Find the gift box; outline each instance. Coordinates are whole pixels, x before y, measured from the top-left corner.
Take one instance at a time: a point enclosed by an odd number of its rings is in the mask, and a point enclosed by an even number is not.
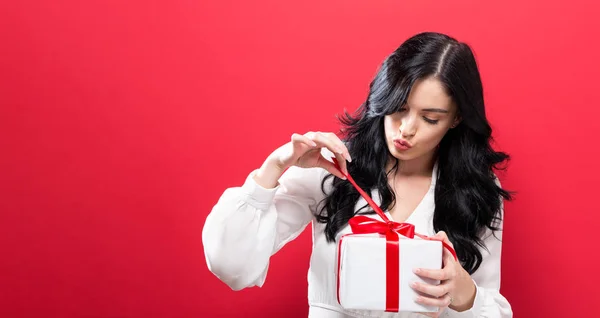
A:
[[[351,176],[342,172],[366,201],[380,217],[382,221],[377,220],[363,215],[355,216],[349,220],[349,225],[353,233],[343,235],[338,241],[337,262],[337,294],[338,302],[344,309],[363,310],[371,310],[393,312],[437,312],[439,307],[421,305],[415,301],[419,293],[410,287],[411,283],[417,281],[435,285],[441,282],[420,277],[413,273],[414,268],[441,269],[443,264],[442,260],[443,248],[448,249],[456,260],[456,254],[452,247],[439,239],[415,233],[414,225],[407,223],[398,223],[390,220],[374,202],[356,183]],[[339,169],[336,159],[332,158],[335,165]]]
[[[438,241],[400,238],[397,242],[397,253],[387,253],[387,240],[385,235],[375,234],[350,234],[342,237],[338,245],[338,297],[340,305],[345,309],[366,310],[376,310],[396,312],[438,312],[438,307],[425,306],[415,302],[418,293],[409,284],[416,281],[437,285],[439,281],[422,278],[413,273],[413,268],[421,268],[438,269],[442,268],[442,243]],[[392,256],[396,259],[388,259]]]

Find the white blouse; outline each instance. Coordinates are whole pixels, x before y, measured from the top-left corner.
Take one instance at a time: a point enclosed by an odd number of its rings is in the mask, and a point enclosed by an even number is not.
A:
[[[202,237],[207,264],[212,273],[234,290],[255,286],[262,286],[266,278],[270,257],[301,233],[308,224],[312,223],[313,246],[308,275],[308,285],[309,317],[322,318],[365,317],[424,317],[418,313],[344,310],[338,303],[336,296],[336,244],[327,242],[324,230],[325,224],[317,222],[313,215],[320,210],[320,203],[325,196],[321,189],[321,182],[328,172],[324,169],[291,167],[282,175],[276,188],[266,189],[257,184],[253,178],[255,171],[250,174],[243,185],[225,190],[207,218],[203,230]],[[471,276],[477,287],[476,297],[472,309],[459,313],[447,307],[441,317],[512,317],[511,305],[499,292],[500,284],[501,230],[494,237],[488,229],[484,241],[489,252],[481,248],[483,261],[477,271]],[[433,171],[431,187],[406,222],[414,224],[416,232],[427,235],[434,235],[433,221],[436,166]],[[378,206],[382,200],[375,189],[370,195]],[[366,201],[361,197],[356,205],[356,210],[366,205]],[[338,233],[338,237],[351,231],[347,225]],[[330,192],[332,178],[326,182],[325,190]],[[377,214],[368,216],[381,220]]]

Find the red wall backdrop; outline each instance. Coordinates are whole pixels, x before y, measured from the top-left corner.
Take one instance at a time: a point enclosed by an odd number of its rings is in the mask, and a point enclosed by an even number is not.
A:
[[[212,206],[226,187],[240,185],[250,171],[294,132],[337,129],[333,114],[356,108],[366,97],[367,87],[380,62],[407,37],[422,30],[444,31],[474,45],[484,81],[489,117],[494,126],[497,146],[514,156],[509,173],[500,177],[506,187],[518,191],[517,200],[506,205],[502,289],[519,317],[596,316],[598,284],[597,237],[598,126],[599,5],[592,0],[550,1],[535,3],[516,1],[361,1],[351,0],[267,1],[217,0],[211,1],[6,1],[0,4],[0,317],[269,317],[274,316],[303,317],[307,316],[306,279],[310,249],[309,230],[273,258],[265,287],[233,292],[206,269],[201,242],[201,229]]]

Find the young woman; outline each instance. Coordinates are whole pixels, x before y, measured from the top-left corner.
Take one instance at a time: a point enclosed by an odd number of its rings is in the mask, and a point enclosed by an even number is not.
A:
[[[357,214],[366,214],[380,220],[343,174],[348,173],[362,189],[366,190],[391,220],[415,224],[416,232],[443,239],[457,251],[458,262],[445,249],[442,270],[414,269],[417,275],[442,281],[437,286],[420,283],[411,286],[421,295],[416,301],[422,304],[440,307],[440,312],[426,315],[436,317],[512,317],[511,304],[499,293],[503,200],[512,198],[500,185],[494,173],[509,156],[490,147],[492,131],[486,118],[481,80],[476,61],[469,46],[442,33],[420,33],[408,39],[385,60],[371,84],[367,99],[354,115],[346,113],[342,118],[344,140],[329,132],[313,132],[292,135],[291,141],[272,152],[260,168],[252,172],[242,186],[226,190],[207,218],[203,231],[203,242],[208,266],[215,275],[235,290],[264,284],[271,255],[295,238],[312,222],[313,247],[308,276],[310,317],[417,317],[424,314],[345,310],[338,304],[336,296],[336,240],[349,231],[348,220]],[[330,160],[334,154],[340,165],[340,172]]]

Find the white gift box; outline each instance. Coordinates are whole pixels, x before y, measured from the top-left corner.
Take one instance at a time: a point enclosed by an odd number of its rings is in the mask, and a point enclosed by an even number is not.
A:
[[[386,273],[387,269],[386,254],[386,235],[375,234],[349,234],[342,237],[338,245],[338,300],[341,306],[346,309],[363,310],[386,310]],[[414,268],[442,269],[442,259],[443,247],[440,241],[425,240],[418,238],[410,239],[400,236],[399,241],[399,273],[398,291],[399,305],[398,312],[437,312],[439,307],[425,306],[415,302],[415,298],[420,294],[410,287],[411,283],[416,281],[437,285],[439,281],[422,278],[413,273]]]

